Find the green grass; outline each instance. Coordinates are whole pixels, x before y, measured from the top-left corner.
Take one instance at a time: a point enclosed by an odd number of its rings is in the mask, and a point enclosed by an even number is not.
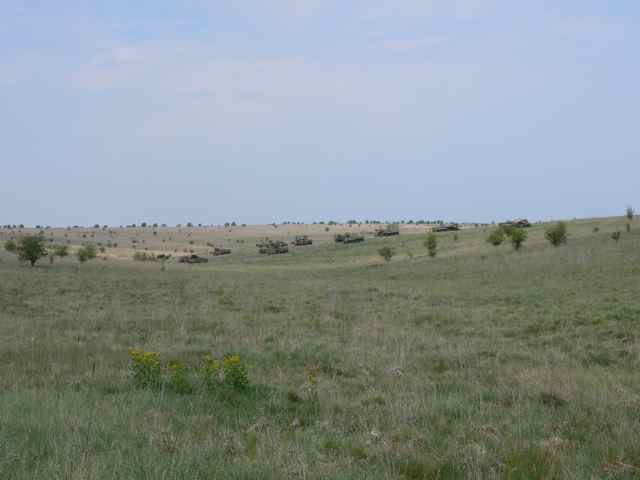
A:
[[[640,478],[640,231],[624,232],[618,244],[609,235],[624,223],[620,218],[569,222],[569,245],[554,249],[544,239],[543,226],[532,227],[521,251],[486,244],[482,229],[439,235],[439,256],[429,259],[421,235],[406,235],[345,246],[327,242],[272,257],[257,256],[249,239],[241,253],[200,265],[161,264],[111,260],[80,265],[72,258],[31,268],[20,266],[11,254],[0,252],[0,478],[183,479],[367,479],[496,478],[519,479]],[[127,374],[130,347],[158,352],[165,361],[177,359],[197,368],[203,354],[239,353],[248,364],[251,387],[243,391],[225,387],[186,394],[136,389]],[[385,244],[398,254],[386,263],[376,253]],[[314,388],[308,383],[310,373],[319,381]]]

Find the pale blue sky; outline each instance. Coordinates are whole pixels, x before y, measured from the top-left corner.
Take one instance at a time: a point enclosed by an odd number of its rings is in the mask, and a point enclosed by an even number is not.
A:
[[[2,169],[0,222],[56,225],[104,223],[115,225],[142,221],[216,223],[232,220],[249,223],[291,220],[438,218],[463,221],[492,221],[523,215],[534,219],[565,218],[621,214],[627,204],[640,204],[640,29],[640,1],[394,0],[272,0],[216,1],[112,0],[108,2],[7,0],[0,3],[0,158]]]

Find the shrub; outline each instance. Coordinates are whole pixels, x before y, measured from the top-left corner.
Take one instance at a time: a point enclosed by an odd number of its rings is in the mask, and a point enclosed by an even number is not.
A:
[[[626,229],[627,233],[630,233],[631,229],[631,224],[629,223],[626,224]]]
[[[192,388],[189,377],[188,370],[185,364],[178,360],[174,360],[168,363],[170,375],[169,382],[173,390],[179,393],[184,394],[192,392]]]
[[[437,253],[437,236],[432,232],[428,234],[424,244],[428,251],[429,256],[431,257],[435,257]]]
[[[17,243],[16,250],[18,257],[21,261],[29,262],[32,268],[39,259],[47,255],[46,242],[45,238],[41,236],[24,236],[26,237],[21,237]]]
[[[130,371],[135,384],[139,387],[144,388],[160,388],[162,381],[162,376],[159,355],[154,352],[148,352],[133,349],[129,351],[130,359]]]
[[[393,249],[392,248],[388,246],[384,246],[378,250],[379,255],[386,261],[388,261],[393,257],[395,253]]]
[[[7,252],[15,253],[17,250],[17,243],[13,240],[8,240],[7,242],[6,240],[4,247]]]
[[[600,230],[601,229],[597,226],[593,228],[593,232],[596,233],[598,233]]]
[[[516,251],[520,250],[522,245],[527,238],[528,234],[524,229],[520,228],[516,228],[511,231],[510,239],[513,246]]]
[[[220,384],[221,362],[218,360],[213,358],[210,354],[207,354],[203,357],[202,364],[200,371],[201,380],[204,387],[210,390],[214,388]]]
[[[504,242],[505,238],[505,231],[500,227],[495,227],[489,234],[486,239],[487,242],[495,246],[499,246]]]
[[[133,258],[134,261],[150,261],[152,262],[157,261],[157,257],[152,253],[149,253],[138,251],[134,253]]]
[[[617,231],[616,231],[611,234],[611,238],[615,241],[617,242],[620,240],[621,236],[621,232],[619,230]]]
[[[557,247],[561,245],[567,243],[567,226],[565,222],[558,222],[554,224],[547,226],[545,232],[545,237],[553,246]]]
[[[83,263],[89,260],[95,259],[97,256],[97,249],[94,243],[86,243],[78,250],[76,254],[79,261]]]
[[[240,355],[226,355],[223,359],[222,366],[223,364],[224,381],[234,387],[239,388],[243,388],[247,386],[249,382],[248,379],[248,373],[246,365],[242,361]]]
[[[67,257],[69,254],[67,245],[54,245],[51,249],[53,255],[58,257],[61,258]]]

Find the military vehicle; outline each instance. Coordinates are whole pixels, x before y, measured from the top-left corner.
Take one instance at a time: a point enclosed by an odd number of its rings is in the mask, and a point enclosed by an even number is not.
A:
[[[455,231],[459,231],[460,229],[459,225],[456,223],[451,223],[449,224],[438,225],[431,230],[434,232],[438,232]]]
[[[272,255],[277,254],[283,254],[288,252],[289,248],[286,242],[281,241],[277,240],[270,240],[266,240],[258,243],[259,251],[260,254]]]
[[[360,234],[345,233],[343,234],[337,234],[333,237],[336,243],[346,243],[344,244],[362,242],[365,240],[364,236]]]
[[[209,259],[202,257],[201,257],[195,254],[191,254],[191,255],[182,256],[178,258],[178,262],[181,263],[197,264],[198,263],[207,263]]]
[[[306,235],[302,236],[296,236],[294,240],[291,243],[291,245],[296,246],[302,246],[311,245],[313,244],[313,240],[311,239]]]
[[[514,227],[523,228],[527,228],[531,226],[530,222],[526,219],[514,219],[516,220],[511,220],[501,223],[500,226]]]
[[[389,224],[384,227],[379,228],[375,231],[375,235],[378,237],[382,237],[398,235],[400,234],[399,228],[399,224]]]
[[[218,247],[214,247],[214,250],[210,253],[214,256],[218,256],[227,255],[231,254],[231,250],[227,248]]]

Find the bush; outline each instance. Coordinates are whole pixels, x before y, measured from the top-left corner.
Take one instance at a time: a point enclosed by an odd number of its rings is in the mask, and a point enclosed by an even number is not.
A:
[[[159,355],[154,352],[147,352],[133,349],[129,351],[130,359],[130,372],[135,384],[141,388],[160,388],[162,381],[162,375]]]
[[[46,242],[45,238],[41,236],[26,236],[19,239],[17,243],[16,250],[18,257],[21,261],[29,262],[32,268],[39,259],[47,255]]]
[[[429,256],[433,258],[437,255],[437,236],[432,232],[428,234],[424,244],[428,251]]]
[[[148,253],[138,251],[134,253],[133,258],[134,261],[149,261],[153,262],[157,261],[157,257],[152,253]]]
[[[510,239],[513,246],[516,251],[520,250],[522,245],[527,238],[528,234],[524,229],[520,228],[516,228],[511,231]]]
[[[563,244],[567,244],[567,226],[565,222],[558,222],[554,224],[547,226],[545,232],[545,237],[553,246],[557,247]]]
[[[611,238],[615,241],[617,242],[620,240],[621,236],[621,232],[619,230],[617,231],[616,231],[611,234]]]
[[[224,381],[234,387],[239,388],[243,388],[247,386],[249,382],[248,379],[248,373],[246,365],[242,361],[239,355],[226,355],[223,359],[222,366],[223,364]]]
[[[67,245],[54,245],[51,249],[53,255],[58,257],[61,258],[67,257],[69,254]]]
[[[203,357],[202,365],[200,371],[203,386],[207,389],[210,390],[214,388],[220,384],[221,362],[215,359],[209,354],[208,354]]]
[[[8,240],[10,241],[6,241],[4,247],[7,252],[15,253],[17,250],[17,245],[15,241],[13,240]]]
[[[495,246],[499,246],[504,242],[505,238],[505,230],[500,227],[495,227],[489,234],[486,239],[487,242]]]
[[[387,246],[383,247],[378,250],[379,255],[386,261],[388,261],[393,257],[395,253],[391,247]]]
[[[82,246],[76,253],[78,260],[83,263],[89,260],[95,259],[97,256],[97,250],[96,246],[92,243],[87,243]]]
[[[169,362],[168,366],[170,374],[169,382],[173,390],[178,393],[185,394],[192,392],[192,387],[189,378],[188,370],[185,364],[178,360],[174,360]]]

